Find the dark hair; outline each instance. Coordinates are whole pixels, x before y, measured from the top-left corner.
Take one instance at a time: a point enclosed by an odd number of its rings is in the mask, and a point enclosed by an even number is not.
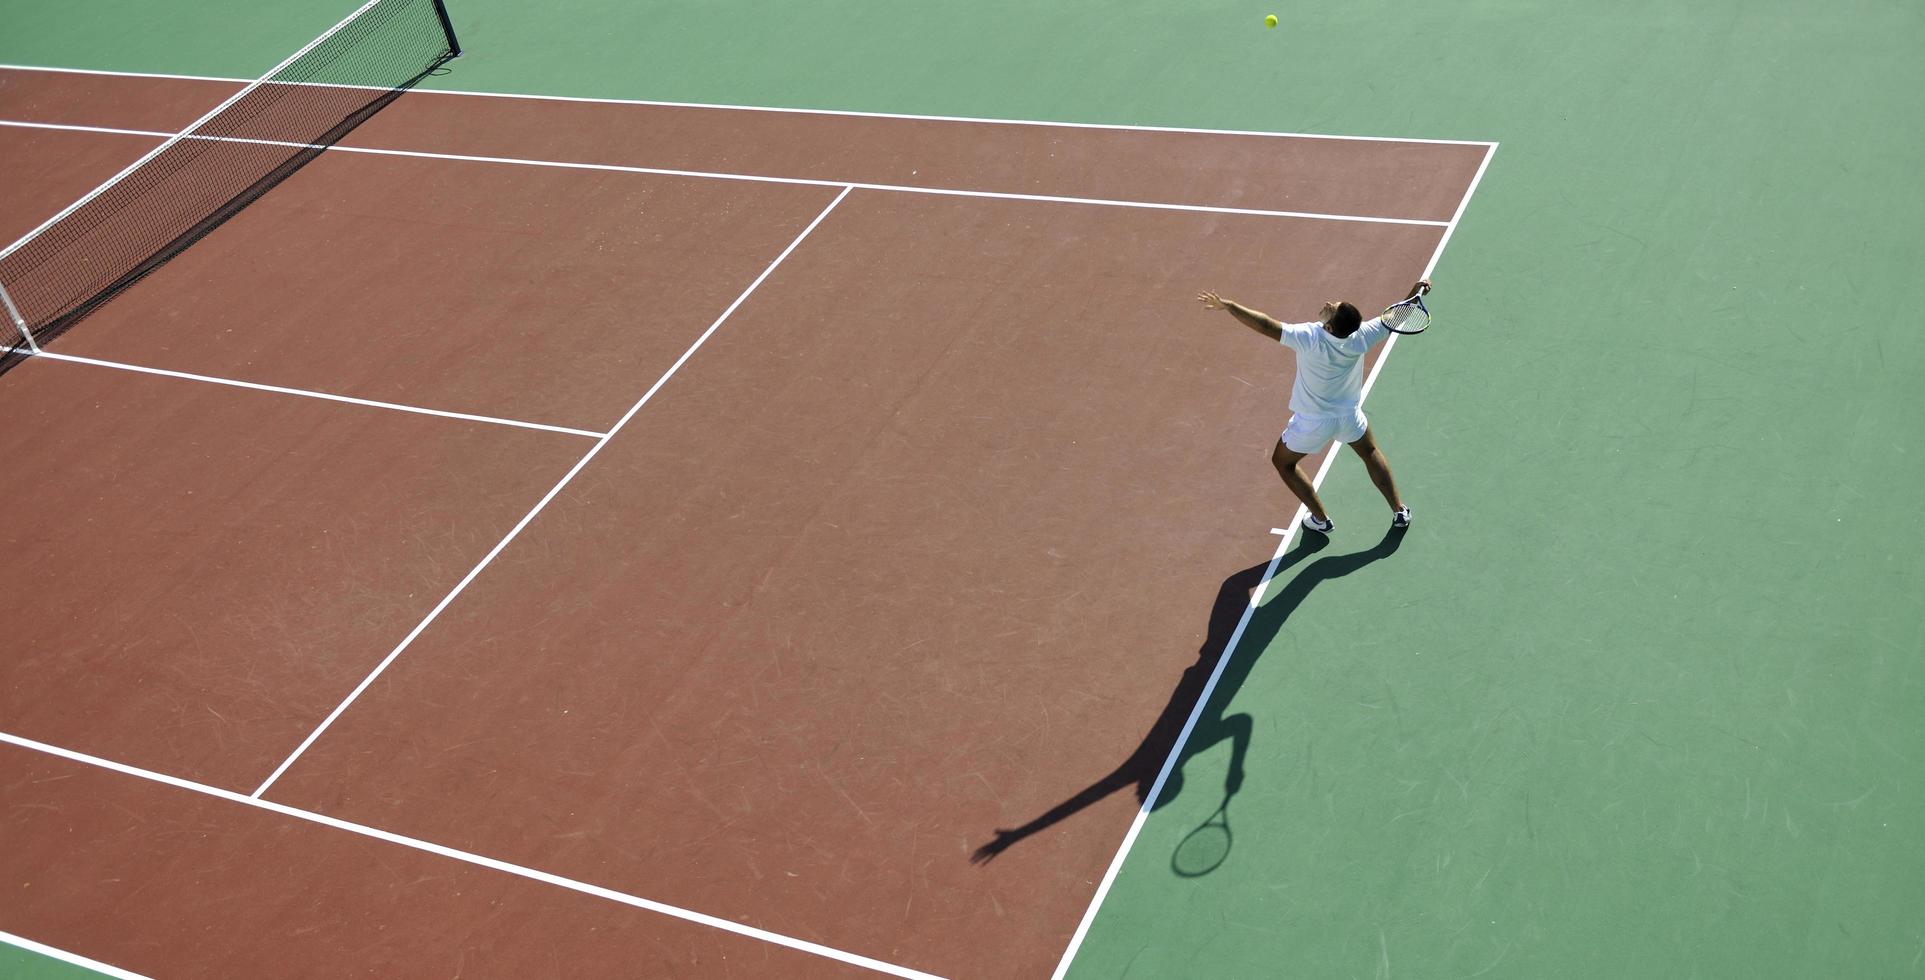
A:
[[[1355,332],[1361,324],[1361,315],[1359,310],[1349,302],[1339,302],[1329,324],[1330,332],[1339,339],[1346,338]]]

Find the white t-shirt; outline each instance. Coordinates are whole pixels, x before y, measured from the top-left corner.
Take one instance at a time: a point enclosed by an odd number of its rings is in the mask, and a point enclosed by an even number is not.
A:
[[[1347,338],[1339,339],[1333,336],[1318,322],[1282,325],[1280,342],[1296,351],[1296,376],[1289,407],[1295,413],[1315,417],[1345,416],[1359,409],[1362,401],[1363,355],[1390,335],[1380,316],[1365,321]]]

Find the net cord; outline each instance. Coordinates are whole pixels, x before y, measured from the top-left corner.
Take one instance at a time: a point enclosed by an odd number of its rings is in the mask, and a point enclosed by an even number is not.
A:
[[[5,258],[32,240],[45,230],[68,216],[117,184],[145,164],[192,134],[196,130],[258,88],[352,22],[382,0],[369,0],[335,25],[185,128],[181,130],[78,200],[0,251],[0,260]]]

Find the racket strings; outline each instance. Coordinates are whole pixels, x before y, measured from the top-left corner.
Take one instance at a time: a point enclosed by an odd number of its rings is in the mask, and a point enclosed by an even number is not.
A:
[[[1383,314],[1383,321],[1388,328],[1395,331],[1414,331],[1427,325],[1429,316],[1426,310],[1415,303],[1394,305]]]

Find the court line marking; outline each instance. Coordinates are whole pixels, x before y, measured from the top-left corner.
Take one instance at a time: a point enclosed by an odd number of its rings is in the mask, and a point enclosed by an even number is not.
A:
[[[278,779],[438,617],[599,453],[757,289],[849,194],[854,188],[845,187],[837,195],[715,320],[634,405],[630,408],[534,506],[455,586],[300,744],[251,795],[259,799]]]
[[[119,763],[1,732],[2,742],[345,831],[590,895],[910,980],[941,980],[933,975],[856,954],[503,861],[277,803],[261,796],[310,746],[571,481],[809,235],[855,188],[846,186],[760,274],[607,433],[597,434],[597,442],[574,466],[453,589],[250,796]],[[93,359],[41,353],[56,359],[89,362]],[[144,980],[133,974],[114,974]]]
[[[15,946],[46,957],[58,960],[121,980],[150,980],[146,976],[115,967],[77,954],[28,939],[0,930],[0,942]]]
[[[1494,141],[1218,129],[955,116],[689,102],[474,91],[418,87],[409,91],[427,94],[484,98],[701,109],[980,124],[1070,128],[1133,132],[1264,137],[1278,138],[1495,147]],[[245,79],[215,76],[54,67],[0,63],[0,70],[35,71],[119,77],[152,78],[233,83],[244,83]],[[379,88],[375,86],[339,86],[355,88]]]
[[[941,980],[933,975],[815,943],[478,854],[216,787],[140,768],[0,731],[0,742],[95,767],[397,845],[687,921],[910,980]]]
[[[870,183],[844,180],[784,177],[610,164],[604,164],[354,146],[307,144],[297,142],[188,134],[185,139],[436,160],[683,177],[834,188],[846,187],[887,192],[1193,212],[1438,227],[1447,227],[1449,222],[1438,220],[1169,203]],[[6,127],[145,137],[165,137],[173,135],[159,131],[0,119],[0,126]]]
[[[1424,275],[1427,277],[1439,258],[1483,175],[1498,145],[1495,141],[1372,137],[910,115],[835,110],[782,109],[773,107],[733,106],[701,103],[676,103],[645,100],[595,99],[597,98],[519,95],[507,93],[463,92],[443,89],[415,89],[425,94],[463,95],[488,98],[523,98],[538,101],[586,102],[803,114],[1173,133],[1441,144],[1443,145],[1478,145],[1487,149],[1476,174],[1449,222],[1314,213],[1108,200],[771,177],[498,157],[429,153],[419,151],[383,150],[374,148],[332,146],[331,150],[471,162],[493,163],[837,187],[844,189],[816,219],[696,343],[697,348],[793,249],[852,189],[1348,221],[1443,226],[1446,230],[1432,256]],[[1183,747],[1253,612],[1266,592],[1279,560],[1284,556],[1299,526],[1303,510],[1287,532],[1253,596],[1223,657],[1221,657],[1193,712],[1117,853],[1054,975],[1059,978],[1066,972],[1166,780],[1171,766]],[[427,618],[350,696],[251,797],[234,797],[289,813],[330,823],[333,819],[307,814],[260,799],[260,796],[347,706],[387,667],[406,645],[410,643],[481,570],[478,565]],[[599,437],[597,444],[483,561],[483,567],[492,560],[582,467],[618,431],[667,379],[667,374],[606,434]],[[242,82],[239,80],[212,76],[172,75],[0,64],[0,69],[75,73],[113,76],[175,78],[188,80]],[[109,133],[119,135],[166,137],[173,133],[0,120],[1,126]],[[1394,336],[1389,340],[1365,383],[1364,393],[1367,396],[1397,340]],[[1338,454],[1334,447],[1319,468],[1313,483],[1320,485]],[[734,932],[748,927],[738,927],[726,920],[717,920],[714,924]],[[304,145],[280,141],[235,140],[239,142],[264,142],[295,147]],[[463,854],[420,842],[426,848],[456,856]],[[670,370],[671,375],[694,350],[694,346]],[[898,975],[922,975],[885,968],[884,972],[898,972]],[[372,828],[362,828],[376,836],[388,836]],[[218,795],[228,794],[210,787],[205,789]],[[13,741],[12,737],[0,732],[0,739]],[[492,861],[468,854],[479,862]],[[151,776],[171,782],[171,777]],[[636,898],[631,904],[648,901]],[[540,872],[529,872],[529,876],[542,875]],[[878,968],[870,963],[857,964]],[[591,890],[594,886],[580,886]],[[617,897],[613,892],[608,897]]]
[[[1271,529],[1283,535],[1277,549],[1253,593],[1225,649],[1212,672],[1106,872],[1053,975],[1052,980],[1064,978],[1150,814],[1226,667],[1229,663],[1256,609],[1260,607],[1279,565],[1308,512],[1301,504],[1289,529]],[[1429,279],[1498,146],[1490,144],[1446,231],[1437,244],[1420,278]],[[1366,400],[1400,336],[1392,333],[1366,379],[1360,395]],[[1313,487],[1320,487],[1341,449],[1333,444],[1312,480]]]
[[[596,439],[605,438],[606,433],[554,425],[420,407],[320,392],[190,373],[41,350],[35,351],[24,348],[4,347],[5,352],[58,361],[165,377],[309,398],[388,410],[565,434]]]

